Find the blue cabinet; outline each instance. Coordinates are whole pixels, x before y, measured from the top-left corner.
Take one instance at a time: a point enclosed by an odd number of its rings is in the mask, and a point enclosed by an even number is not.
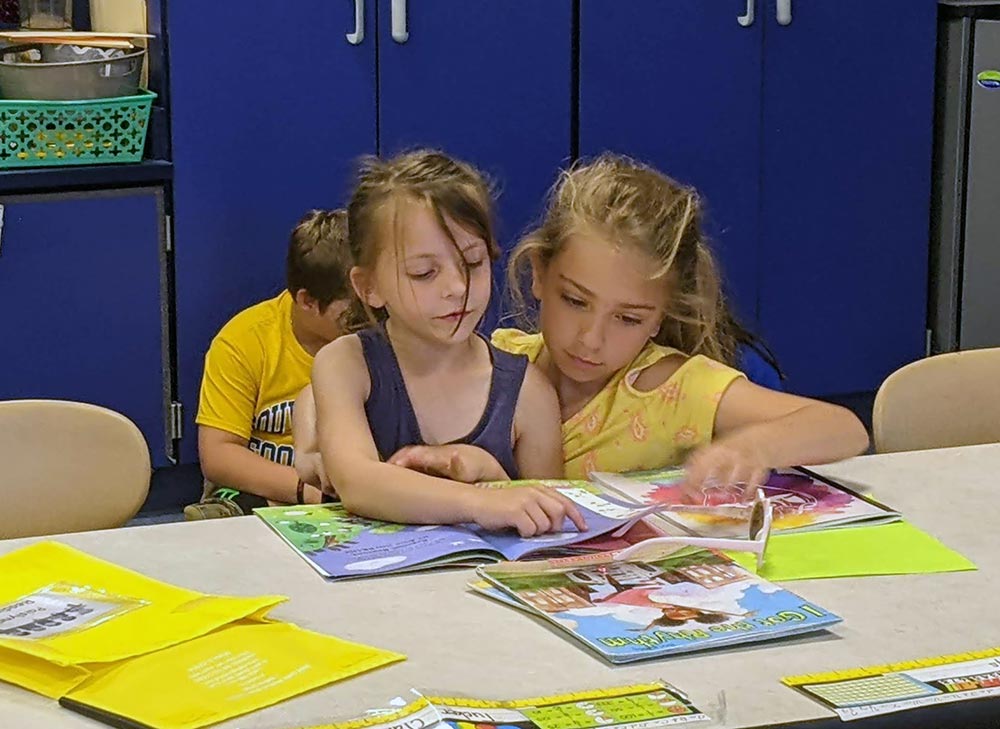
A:
[[[742,319],[752,324],[756,319],[759,256],[760,146],[762,23],[739,19],[745,10],[746,1],[664,0],[583,0],[580,11],[579,152],[586,158],[608,150],[633,156],[698,189],[706,201],[707,229],[719,254],[728,290]]]
[[[816,0],[791,3],[790,25],[779,25],[775,13],[766,13],[764,53],[760,327],[788,375],[791,389],[819,395],[873,390],[892,370],[925,354],[926,310],[936,25],[936,0]]]
[[[173,154],[178,388],[186,415],[180,460],[191,463],[196,457],[195,416],[205,350],[222,324],[238,310],[282,289],[287,236],[299,216],[310,207],[334,207],[347,202],[355,160],[364,153],[390,154],[419,146],[437,147],[477,164],[498,183],[501,239],[508,245],[538,213],[543,195],[570,154],[572,35],[572,0],[515,3],[496,0],[424,0],[410,3],[404,29],[389,0],[361,1],[363,38],[353,45],[345,36],[356,31],[354,3],[303,0],[294,4],[294,16],[285,5],[248,6],[229,1],[170,4],[169,20]],[[281,28],[294,28],[294,33],[282,37]]]
[[[0,360],[0,399],[66,399],[93,403],[121,412],[138,425],[146,439],[154,465],[166,465],[164,355],[162,193],[152,188],[127,191],[70,195],[1,196],[0,251],[0,334],[4,355]]]
[[[498,192],[498,234],[503,248],[507,251],[528,226],[538,219],[545,193],[555,180],[557,170],[568,162],[571,153],[572,1],[508,2],[497,0],[423,0],[409,3],[405,42],[398,32],[394,34],[391,0],[379,0],[379,149],[384,155],[425,145],[440,148],[476,165],[490,177]],[[496,268],[495,291],[503,291],[502,264]],[[495,305],[485,327],[495,324],[498,309]],[[395,16],[397,28],[401,27],[401,17]]]
[[[288,237],[297,220],[310,208],[334,208],[345,203],[353,161],[361,154],[376,152],[375,102],[376,74],[373,12],[368,14],[365,30],[371,40],[353,46],[344,37],[355,30],[351,3],[305,0],[291,4],[265,3],[251,6],[231,1],[170,3],[169,27],[174,183],[174,219],[178,392],[185,411],[180,461],[196,461],[196,430],[194,424],[205,351],[220,327],[240,309],[282,290]]]
[[[583,0],[580,18],[580,153],[589,156],[607,149],[631,154],[696,187],[707,199],[708,229],[717,246],[730,295],[742,320],[758,330],[774,349],[794,391],[820,395],[872,390],[896,367],[922,355],[925,329],[936,2],[927,0],[787,0],[791,22],[779,25],[776,0],[705,2],[701,0]]]

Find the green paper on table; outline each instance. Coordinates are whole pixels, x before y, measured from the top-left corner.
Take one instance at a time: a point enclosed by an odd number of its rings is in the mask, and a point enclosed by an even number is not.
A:
[[[977,569],[975,565],[962,555],[947,547],[930,535],[905,521],[885,525],[849,528],[839,528],[791,534],[773,534],[768,544],[764,566],[758,573],[755,569],[755,559],[752,554],[729,553],[732,558],[744,567],[771,581],[857,576],[945,572]]]

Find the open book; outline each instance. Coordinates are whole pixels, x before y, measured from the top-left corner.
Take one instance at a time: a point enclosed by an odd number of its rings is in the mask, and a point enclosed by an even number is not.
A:
[[[772,533],[799,532],[852,525],[873,525],[900,521],[900,514],[836,482],[802,468],[775,470],[762,488],[773,507]],[[682,468],[621,474],[598,472],[591,474],[591,479],[611,492],[639,505],[660,505],[666,508],[657,514],[673,525],[691,534],[714,537],[739,537],[745,534],[746,528],[744,519],[721,508],[733,503],[740,495],[732,488],[704,489],[704,502],[700,505],[689,505],[682,496],[680,484],[684,477]]]
[[[467,565],[518,559],[528,556],[552,556],[589,552],[604,548],[618,548],[629,543],[629,538],[638,539],[656,535],[648,527],[636,524],[651,510],[600,495],[588,482],[557,481],[518,481],[508,486],[540,484],[555,487],[578,505],[589,529],[582,533],[567,519],[563,531],[522,539],[515,531],[489,532],[475,525],[407,525],[377,521],[351,515],[339,504],[305,505],[257,508],[254,512],[323,576],[336,579],[419,570],[444,565]]]
[[[480,566],[476,572],[501,594],[474,584],[477,591],[546,619],[613,664],[725,646],[762,641],[820,630],[841,620],[838,616],[751,573],[717,552],[690,547],[684,547],[653,558],[621,560],[609,553],[554,560]]]

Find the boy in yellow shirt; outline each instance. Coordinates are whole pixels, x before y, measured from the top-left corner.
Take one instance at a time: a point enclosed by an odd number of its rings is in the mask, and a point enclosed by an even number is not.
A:
[[[207,351],[197,418],[199,455],[206,486],[202,500],[183,509],[187,520],[246,515],[254,508],[276,503],[317,503],[322,499],[320,490],[299,480],[294,467],[295,454],[292,437],[292,410],[296,395],[309,383],[314,354],[323,346],[344,333],[344,321],[350,296],[346,211],[310,211],[291,233],[286,264],[287,289],[277,296],[243,310],[222,327]]]

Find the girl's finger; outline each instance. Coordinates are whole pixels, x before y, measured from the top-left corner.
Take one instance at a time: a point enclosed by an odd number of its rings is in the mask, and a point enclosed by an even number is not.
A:
[[[746,480],[749,476],[750,471],[737,464],[724,469],[724,474],[723,485],[730,488],[734,491],[741,492]]]
[[[694,458],[687,463],[685,469],[685,477],[681,485],[690,490],[700,490],[704,482],[707,471],[702,459],[698,458]]]
[[[566,510],[561,500],[555,497],[559,496],[556,493],[550,494],[541,489],[536,492],[537,501],[534,504],[544,513],[550,527],[545,531],[560,531],[563,524]]]
[[[525,511],[521,511],[513,521],[512,525],[517,529],[520,537],[529,537],[534,536],[537,532],[537,526],[532,518]]]
[[[718,466],[714,463],[700,464],[693,477],[690,473],[682,484],[683,492],[692,503],[704,503],[704,489],[716,488],[722,484]]]
[[[535,534],[542,534],[551,530],[552,526],[552,521],[541,506],[535,502],[529,502],[525,505],[524,510],[534,523],[536,528]]]
[[[588,530],[588,526],[577,504],[563,494],[553,489],[547,490],[547,494],[556,497],[561,507],[562,514],[557,522],[558,528],[561,530],[565,518],[569,518],[578,530],[582,532]]]
[[[464,467],[464,463],[457,452],[451,452],[447,460],[447,466],[442,474],[454,480],[465,482],[470,480],[469,475]]]
[[[408,458],[407,447],[391,455],[386,462],[393,465],[397,465],[403,467],[408,467],[407,462]]]
[[[769,469],[763,468],[757,468],[752,471],[744,489],[744,498],[749,500],[753,498],[757,489],[762,487],[766,482],[769,473]]]

